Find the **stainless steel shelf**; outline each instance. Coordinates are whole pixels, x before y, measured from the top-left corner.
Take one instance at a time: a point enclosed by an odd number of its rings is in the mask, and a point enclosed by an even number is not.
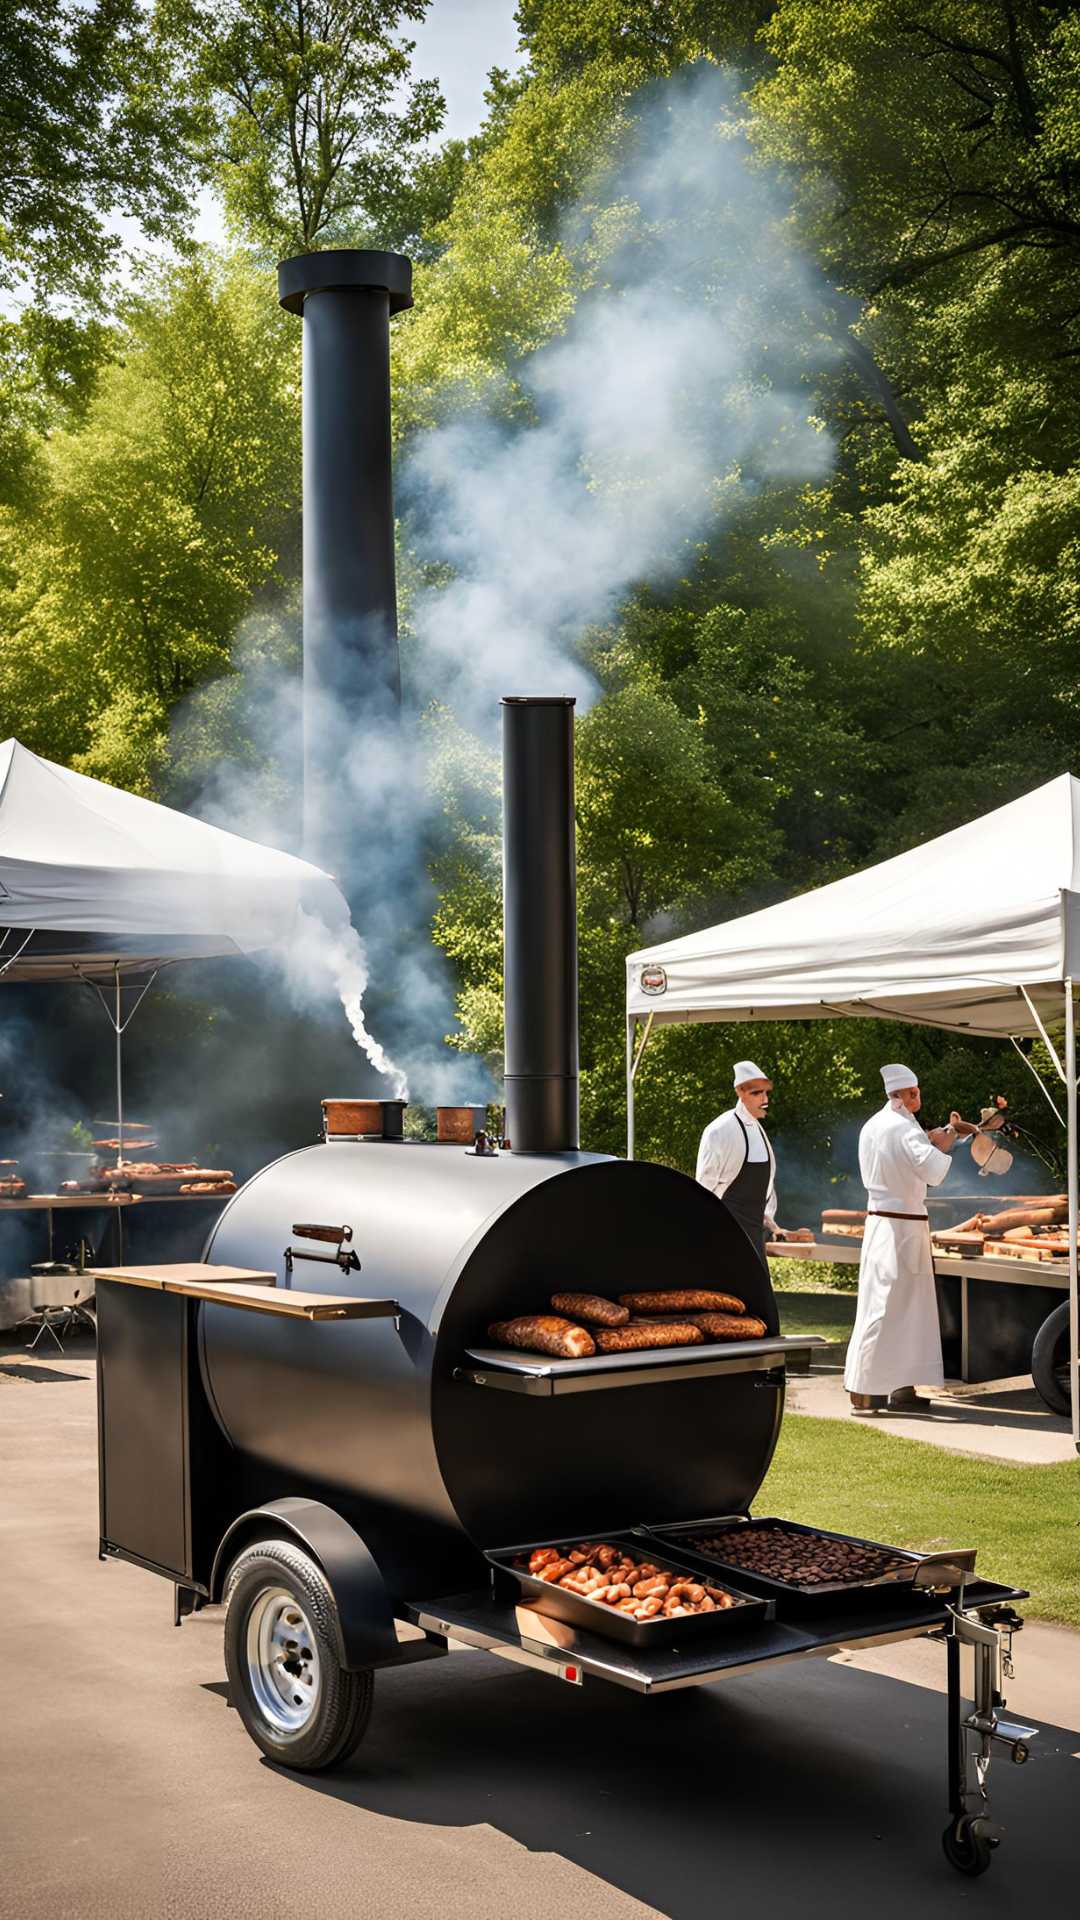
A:
[[[468,1349],[465,1357],[470,1364],[456,1368],[455,1377],[478,1386],[542,1397],[703,1377],[775,1370],[808,1371],[813,1353],[832,1344],[819,1336],[773,1336],[715,1346],[688,1346],[563,1360],[504,1349]]]

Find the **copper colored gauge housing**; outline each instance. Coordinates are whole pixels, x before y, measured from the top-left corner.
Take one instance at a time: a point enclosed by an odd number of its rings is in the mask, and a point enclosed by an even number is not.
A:
[[[401,1139],[403,1134],[403,1118],[406,1102],[398,1100],[327,1098],[321,1101],[324,1119],[324,1132],[326,1139]]]
[[[486,1107],[482,1105],[438,1106],[436,1110],[436,1137],[438,1142],[471,1146],[477,1133],[486,1130]]]

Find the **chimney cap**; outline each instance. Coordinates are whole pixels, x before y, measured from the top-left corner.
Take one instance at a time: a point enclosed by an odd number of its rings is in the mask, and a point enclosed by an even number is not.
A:
[[[278,291],[280,304],[289,311],[302,315],[305,297],[313,292],[374,289],[387,291],[391,315],[412,307],[412,263],[408,257],[392,252],[352,249],[329,249],[302,254],[278,264]]]
[[[501,704],[507,705],[572,707],[576,705],[576,696],[561,696],[517,695],[517,696],[501,696]]]

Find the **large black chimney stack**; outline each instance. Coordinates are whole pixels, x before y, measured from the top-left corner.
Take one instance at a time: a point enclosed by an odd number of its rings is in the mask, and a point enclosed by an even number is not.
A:
[[[503,699],[503,839],[505,1086],[508,1134],[514,1152],[552,1152],[577,1149],[579,1142],[578,1063],[578,985],[574,819],[573,698],[517,698]]]
[[[281,306],[303,317],[303,565],[305,845],[316,857],[332,853],[326,842],[339,809],[334,805],[335,738],[360,722],[386,720],[400,705],[390,433],[389,316],[412,305],[410,260],[393,252],[330,250],[297,256],[278,266],[278,287]]]

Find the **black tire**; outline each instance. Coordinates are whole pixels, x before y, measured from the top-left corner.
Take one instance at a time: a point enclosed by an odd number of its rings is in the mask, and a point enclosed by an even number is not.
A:
[[[1072,1411],[1069,1377],[1069,1304],[1066,1300],[1051,1312],[1035,1336],[1032,1351],[1032,1375],[1036,1389],[1046,1405],[1055,1413],[1067,1415]]]
[[[984,1836],[973,1832],[969,1816],[962,1816],[959,1820],[951,1821],[944,1831],[942,1838],[943,1847],[946,1857],[954,1868],[968,1877],[977,1877],[989,1869],[993,1856],[993,1843]]]
[[[231,1698],[253,1740],[270,1760],[291,1769],[308,1772],[325,1770],[347,1759],[366,1732],[373,1703],[373,1675],[369,1669],[351,1673],[340,1666],[335,1628],[335,1601],[321,1568],[289,1539],[269,1538],[249,1545],[231,1566],[226,1581],[225,1657]]]

